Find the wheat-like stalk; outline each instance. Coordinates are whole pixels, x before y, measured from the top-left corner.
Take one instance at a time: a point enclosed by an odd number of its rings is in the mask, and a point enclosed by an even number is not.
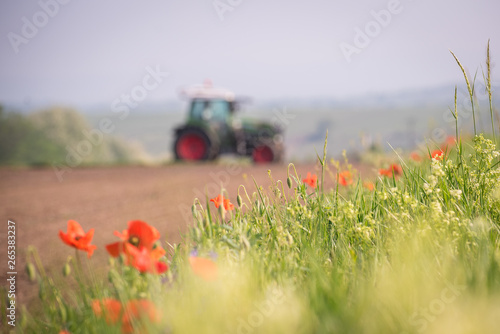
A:
[[[476,135],[476,126],[475,117],[474,106],[473,95],[473,91],[470,84],[467,74],[464,68],[458,59],[452,51],[450,49],[450,53],[452,54],[463,73],[467,86],[471,103],[473,117],[474,129],[474,135]]]
[[[493,110],[492,102],[491,81],[491,74],[490,53],[490,40],[488,40],[487,49],[486,61],[487,71],[486,85],[486,89],[488,93],[489,103],[491,122],[492,130],[492,134],[495,142],[496,144],[496,139],[494,123]]]

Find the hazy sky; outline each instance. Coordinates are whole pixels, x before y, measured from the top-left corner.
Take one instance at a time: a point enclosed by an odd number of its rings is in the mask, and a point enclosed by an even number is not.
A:
[[[200,82],[209,77],[215,84],[258,99],[293,97],[303,98],[320,97],[342,98],[370,93],[381,93],[461,82],[461,74],[448,50],[452,49],[472,73],[484,62],[487,39],[491,38],[492,62],[500,63],[500,1],[496,0],[392,0],[388,1],[288,0],[167,0],[135,1],[131,0],[89,1],[68,0],[5,1],[0,4],[0,102],[33,104],[58,103],[81,105],[89,103],[110,103],[123,94],[129,94],[136,88],[135,94],[150,101],[174,99],[179,86]],[[170,74],[157,76],[157,81],[147,73],[158,71]],[[494,68],[494,78],[499,78],[498,68]]]

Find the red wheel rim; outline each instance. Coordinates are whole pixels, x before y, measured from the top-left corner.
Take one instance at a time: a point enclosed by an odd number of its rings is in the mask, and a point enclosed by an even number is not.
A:
[[[253,154],[253,160],[257,163],[268,163],[273,161],[274,157],[273,151],[272,151],[270,147],[264,145],[258,147],[254,149]]]
[[[196,134],[189,134],[183,136],[178,140],[177,145],[177,149],[178,155],[181,159],[188,160],[200,160],[204,158],[207,149],[206,144],[202,137]]]

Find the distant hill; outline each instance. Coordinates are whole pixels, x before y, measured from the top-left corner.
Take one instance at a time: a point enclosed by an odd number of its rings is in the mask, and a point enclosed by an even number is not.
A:
[[[284,105],[291,106],[297,109],[309,108],[313,109],[344,108],[353,108],[368,107],[372,108],[395,107],[404,107],[447,106],[452,106],[455,85],[449,84],[434,87],[400,91],[391,93],[377,93],[346,97],[335,97],[321,96],[306,98],[287,97],[271,99],[261,99],[257,96],[251,97],[251,106],[261,109],[270,109],[280,107]],[[134,110],[138,112],[153,114],[168,112],[182,112],[185,107],[185,101],[178,99],[171,99],[163,101],[143,101]],[[6,110],[14,110],[21,113],[26,114],[58,104],[48,101],[28,101],[22,102],[0,101]],[[78,109],[83,115],[98,115],[103,114],[111,110],[111,101],[95,102],[84,104],[76,104],[70,107]],[[476,85],[476,93],[479,100],[483,102],[486,98],[484,92],[484,86],[478,81]],[[467,97],[467,90],[465,84],[459,84],[458,88],[460,96]],[[494,91],[493,101],[500,101],[500,91]]]

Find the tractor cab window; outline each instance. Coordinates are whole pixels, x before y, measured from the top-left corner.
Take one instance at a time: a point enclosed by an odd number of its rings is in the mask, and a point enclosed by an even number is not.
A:
[[[191,117],[195,119],[205,119],[208,108],[209,108],[209,101],[205,100],[193,100],[191,104]]]
[[[198,99],[192,101],[191,110],[191,117],[195,119],[199,119],[203,120],[208,121],[226,122],[230,114],[231,108],[230,102],[223,100],[206,100]]]
[[[217,121],[223,122],[227,120],[230,114],[230,105],[228,101],[222,100],[214,100],[211,102],[212,108],[212,118]]]

